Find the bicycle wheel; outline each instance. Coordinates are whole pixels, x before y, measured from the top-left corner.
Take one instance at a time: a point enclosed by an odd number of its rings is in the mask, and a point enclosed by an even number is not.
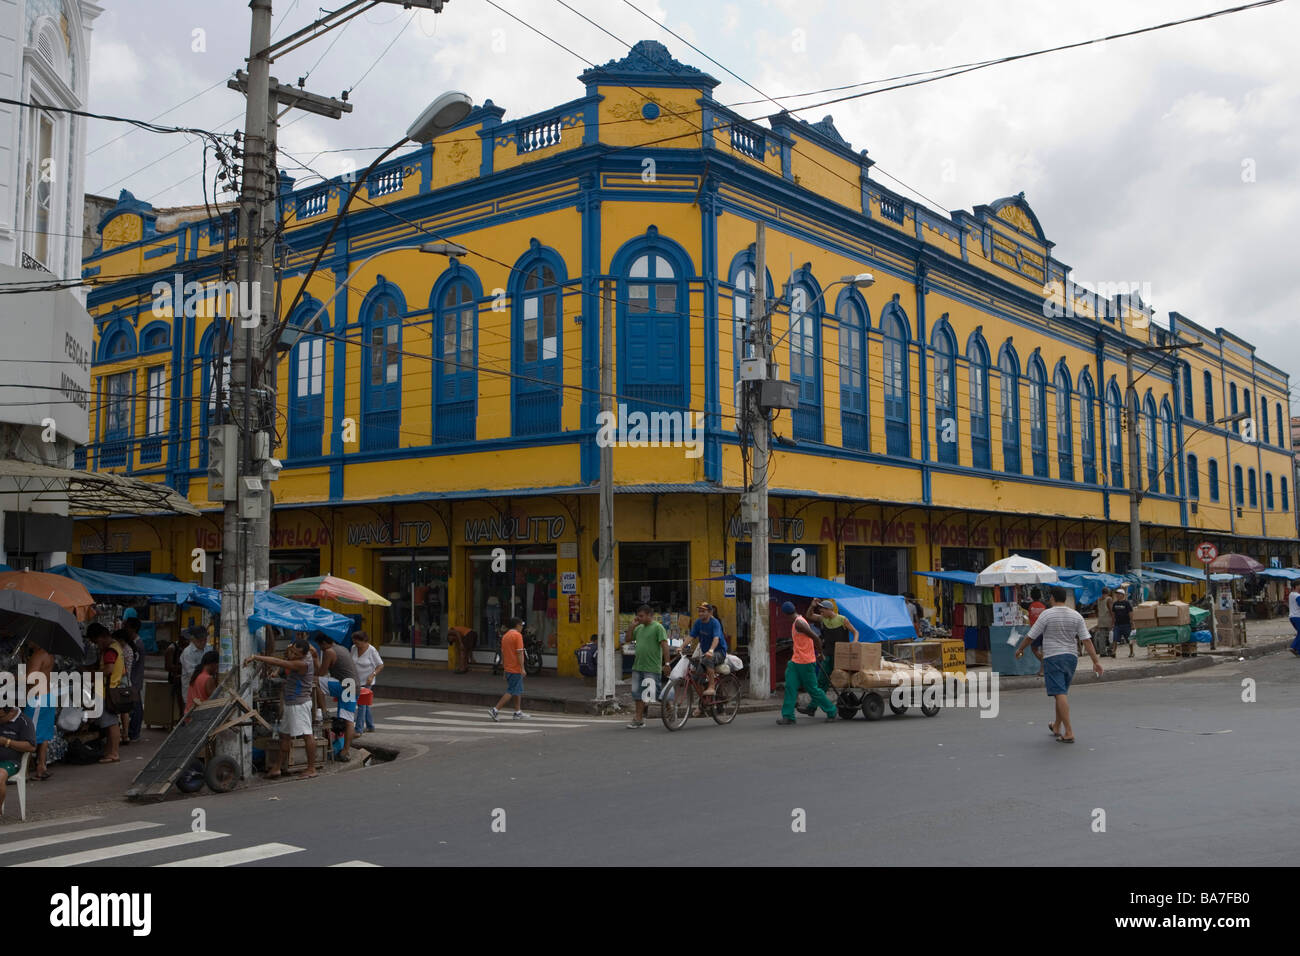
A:
[[[687,680],[679,678],[668,683],[660,703],[661,718],[665,727],[671,732],[683,727],[691,715],[694,703],[694,688]]]
[[[730,723],[738,713],[741,691],[738,679],[733,675],[726,675],[718,680],[715,691],[714,702],[712,708],[712,717],[718,724],[723,725]]]

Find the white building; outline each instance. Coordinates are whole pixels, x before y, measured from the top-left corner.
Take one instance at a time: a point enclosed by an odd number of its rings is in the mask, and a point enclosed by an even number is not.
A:
[[[75,449],[87,441],[90,350],[93,326],[79,291],[20,291],[43,280],[76,279],[81,276],[86,120],[59,109],[86,109],[92,24],[103,8],[85,0],[0,0],[0,96],[46,109],[0,103],[0,331],[6,344],[0,358],[0,563],[39,568],[62,562],[71,542],[70,502],[77,507],[88,489],[70,471]]]

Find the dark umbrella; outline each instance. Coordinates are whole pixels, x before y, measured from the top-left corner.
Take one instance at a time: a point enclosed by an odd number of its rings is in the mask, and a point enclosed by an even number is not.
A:
[[[0,630],[29,641],[56,655],[82,660],[86,657],[86,649],[76,619],[72,613],[56,603],[16,590],[0,590]]]
[[[1209,563],[1209,570],[1213,573],[1229,573],[1243,575],[1257,573],[1265,569],[1262,564],[1246,555],[1237,553],[1222,553]]]

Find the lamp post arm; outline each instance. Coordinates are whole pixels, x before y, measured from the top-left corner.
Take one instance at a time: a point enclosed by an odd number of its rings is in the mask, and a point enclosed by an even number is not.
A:
[[[813,307],[819,300],[823,300],[826,294],[837,285],[849,284],[842,280],[836,280],[827,285],[812,301],[807,307],[807,311],[811,311]],[[785,332],[773,342],[771,348],[775,349],[789,334],[792,329],[788,328]],[[781,304],[785,302],[785,295],[781,299],[777,300],[777,304]],[[771,314],[776,314],[775,307]]]

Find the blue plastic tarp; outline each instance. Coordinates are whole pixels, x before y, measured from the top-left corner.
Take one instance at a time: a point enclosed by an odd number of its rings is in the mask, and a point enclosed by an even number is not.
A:
[[[1260,577],[1276,578],[1290,581],[1300,579],[1300,569],[1290,568],[1268,568],[1258,573]]]
[[[916,571],[915,575],[929,578],[972,586],[976,586],[977,575],[972,572],[954,570],[934,572]]]
[[[827,598],[834,599],[840,611],[857,629],[861,641],[871,642],[916,639],[916,633],[904,599],[900,596],[880,594],[814,576],[773,574],[769,576],[769,590],[791,597]],[[738,574],[731,576],[748,583],[751,579],[749,574]]]
[[[352,618],[319,606],[290,599],[269,591],[261,591],[254,594],[254,611],[248,618],[250,630],[256,630],[268,625],[285,630],[307,632],[323,632],[349,648],[352,642],[349,635],[355,625]],[[191,602],[215,614],[221,613],[222,591],[195,585]]]
[[[49,573],[58,574],[79,582],[94,596],[146,597],[151,603],[185,603],[190,600],[194,590],[199,585],[177,581],[169,581],[149,576],[127,575],[75,567],[64,564],[49,569]]]

